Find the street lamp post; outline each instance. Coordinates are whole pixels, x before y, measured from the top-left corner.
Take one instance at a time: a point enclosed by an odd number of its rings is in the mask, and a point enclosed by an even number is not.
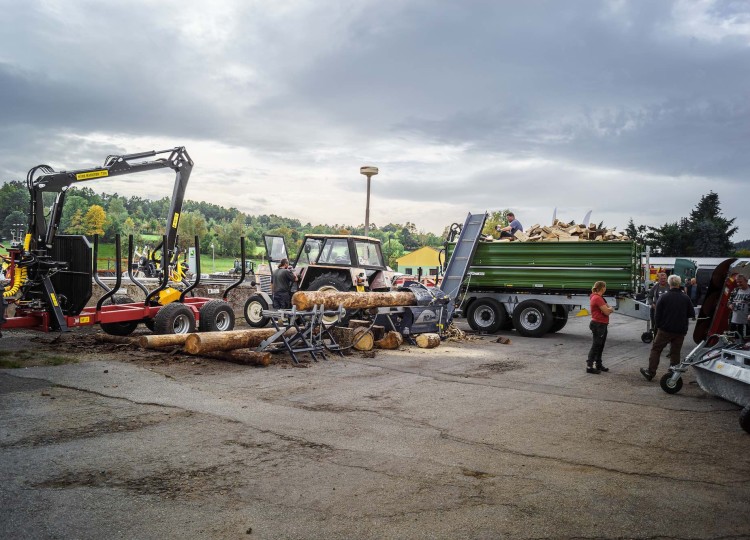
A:
[[[212,252],[212,272],[216,273],[215,272],[215,256],[214,243],[211,243],[210,248],[211,246]]]
[[[370,195],[370,191],[371,177],[378,174],[378,168],[374,166],[362,166],[359,172],[367,177],[367,195],[366,206],[365,229],[365,236],[368,236],[369,230],[369,215]]]

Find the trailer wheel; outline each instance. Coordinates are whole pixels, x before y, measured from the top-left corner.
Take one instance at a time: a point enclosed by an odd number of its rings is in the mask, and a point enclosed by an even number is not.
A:
[[[552,311],[550,306],[539,300],[527,300],[520,303],[513,312],[513,321],[516,331],[521,335],[527,337],[541,337],[549,331],[553,323]]]
[[[247,322],[251,327],[260,328],[265,327],[271,319],[262,315],[263,311],[268,309],[269,307],[265,299],[259,295],[252,295],[246,302],[244,308],[244,315]]]
[[[674,394],[678,393],[681,389],[683,385],[682,377],[678,378],[675,382],[672,379],[673,372],[669,371],[662,376],[660,380],[660,386],[666,393],[670,394]]]
[[[740,425],[746,432],[750,433],[750,405],[747,405],[741,412],[739,417],[739,421]]]
[[[650,332],[645,332],[641,334],[641,338],[642,342],[647,344],[652,342],[653,338],[653,334]]]
[[[154,332],[157,334],[185,334],[195,332],[195,319],[192,310],[184,304],[178,302],[174,302],[164,306],[159,310],[154,318]]]
[[[491,333],[498,332],[508,319],[507,313],[504,306],[492,298],[480,298],[471,304],[467,312],[467,321],[470,327],[476,332]]]
[[[108,323],[103,323],[99,325],[105,333],[117,336],[128,336],[138,327],[138,321],[122,321],[124,322]],[[109,299],[108,305],[112,305],[134,303],[132,298],[125,296],[117,296]]]
[[[199,312],[200,316],[199,331],[228,331],[234,329],[235,317],[232,307],[226,302],[222,300],[210,300],[200,308]]]
[[[553,321],[551,326],[549,330],[550,333],[554,333],[560,330],[565,327],[568,321],[569,313],[564,305],[554,305],[553,316]]]

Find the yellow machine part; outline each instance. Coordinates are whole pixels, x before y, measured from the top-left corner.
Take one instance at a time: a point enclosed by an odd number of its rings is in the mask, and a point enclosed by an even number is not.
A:
[[[175,301],[179,300],[181,294],[180,290],[169,287],[159,292],[159,299],[158,303],[161,305],[166,305]]]
[[[13,297],[17,293],[21,286],[26,280],[27,274],[27,268],[19,268],[17,267],[14,272],[14,278],[11,284],[10,284],[4,288],[3,298],[8,298]]]

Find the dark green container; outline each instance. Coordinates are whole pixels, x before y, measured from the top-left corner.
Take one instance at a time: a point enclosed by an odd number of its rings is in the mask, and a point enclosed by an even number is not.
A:
[[[609,293],[622,292],[635,292],[639,285],[640,246],[634,242],[579,241],[575,242],[479,242],[465,282],[471,290],[534,292],[556,292],[589,293],[595,281],[606,281]],[[446,261],[451,255],[456,243],[446,243]]]

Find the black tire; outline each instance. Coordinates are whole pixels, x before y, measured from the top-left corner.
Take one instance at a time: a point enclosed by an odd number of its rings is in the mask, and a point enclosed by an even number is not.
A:
[[[327,272],[320,275],[311,282],[307,290],[313,291],[334,289],[343,292],[349,291],[354,288],[348,278],[342,274],[331,272]]]
[[[551,307],[540,300],[526,300],[517,305],[513,313],[513,321],[516,331],[521,335],[527,337],[542,337],[549,331],[553,323],[553,317]]]
[[[491,298],[480,298],[471,303],[467,312],[467,322],[472,329],[477,332],[490,333],[494,333],[501,329],[508,319],[507,311],[503,305]]]
[[[739,421],[740,425],[746,432],[750,433],[750,405],[747,405],[741,412],[739,417]]]
[[[143,322],[146,327],[152,332],[154,331],[154,320],[152,319],[144,319]]]
[[[682,376],[675,381],[670,380],[673,374],[670,370],[662,376],[660,380],[660,386],[666,393],[670,394],[674,394],[678,393],[681,389],[683,385]]]
[[[244,315],[247,322],[251,327],[258,328],[265,327],[271,319],[262,315],[263,311],[269,308],[268,304],[262,296],[258,295],[252,295],[246,302],[244,308]]]
[[[226,302],[222,300],[210,300],[203,305],[199,311],[200,318],[199,327],[199,331],[211,332],[216,331],[228,331],[234,329],[235,319],[234,313],[232,307]]]
[[[641,338],[642,342],[646,344],[651,343],[653,339],[653,335],[652,332],[645,332],[641,334]]]
[[[195,318],[191,309],[182,303],[177,302],[173,302],[159,309],[154,319],[154,332],[157,334],[184,334],[194,332],[196,327]]]
[[[110,323],[103,323],[99,325],[105,333],[117,336],[129,336],[137,327],[139,321],[122,321],[124,322]],[[132,298],[125,296],[115,296],[110,298],[108,303],[105,305],[112,305],[134,303]]]
[[[327,272],[312,280],[307,290],[314,291],[336,290],[343,292],[354,290],[349,277],[335,272]],[[325,325],[335,325],[346,326],[349,320],[357,316],[361,310],[348,310],[345,315],[340,321],[335,317],[323,316],[322,320]]]
[[[559,331],[566,326],[569,317],[569,313],[567,309],[564,305],[554,305],[553,314],[553,322],[549,330],[549,333],[554,333]]]

